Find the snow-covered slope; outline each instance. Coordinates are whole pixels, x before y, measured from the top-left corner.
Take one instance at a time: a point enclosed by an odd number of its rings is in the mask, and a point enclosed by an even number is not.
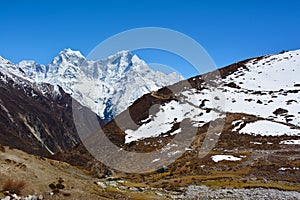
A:
[[[231,112],[236,112],[252,114],[257,116],[284,123],[288,123],[300,127],[300,76],[299,78],[300,70],[300,50],[297,50],[271,56],[266,56],[259,59],[253,59],[246,63],[246,68],[240,69],[226,78],[224,82],[234,82],[237,87],[235,88],[225,88],[224,90],[226,97],[226,111]]]
[[[96,113],[103,119],[110,119],[124,110],[133,102],[144,94],[179,81],[183,78],[176,73],[166,74],[153,70],[143,61],[128,51],[122,51],[110,56],[106,59],[97,61],[92,61],[88,60],[78,51],[73,51],[70,49],[66,49],[60,52],[58,56],[54,58],[52,62],[46,66],[39,64],[34,61],[22,61],[16,65],[5,59],[0,56],[0,69],[2,73],[13,78],[16,76],[35,84],[46,82],[55,86],[59,85],[76,100],[83,105],[89,108]]]
[[[212,120],[224,117],[226,113],[242,113],[255,116],[262,119],[252,125],[240,120],[235,123],[233,131],[240,131],[241,134],[246,133],[256,135],[265,135],[280,136],[285,135],[300,136],[300,50],[296,50],[275,55],[261,57],[252,59],[243,63],[240,67],[236,68],[231,71],[230,67],[222,69],[228,74],[211,81],[222,84],[219,87],[211,89],[205,82],[201,82],[201,76],[190,79],[196,82],[201,87],[197,88],[192,87],[183,88],[180,93],[174,94],[177,98],[161,105],[158,112],[140,121],[141,126],[135,130],[130,129],[125,130],[126,136],[126,143],[144,138],[161,136],[167,133],[172,134],[181,132],[180,128],[176,129],[172,128],[174,124],[182,122],[184,120],[190,120],[193,126],[201,127]]]

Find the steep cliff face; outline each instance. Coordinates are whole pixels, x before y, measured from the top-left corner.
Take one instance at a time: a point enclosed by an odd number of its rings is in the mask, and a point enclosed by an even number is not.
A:
[[[6,145],[27,151],[27,152],[42,155],[48,155],[71,148],[80,141],[77,135],[73,121],[72,114],[72,98],[59,87],[44,83],[42,84],[34,84],[23,79],[14,77],[14,79],[0,72],[0,120],[0,141],[2,145]]]

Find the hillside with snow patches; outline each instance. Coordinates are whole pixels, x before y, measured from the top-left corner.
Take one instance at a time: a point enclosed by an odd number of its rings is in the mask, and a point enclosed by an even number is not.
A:
[[[129,129],[125,130],[126,136],[126,143],[152,137],[157,137],[167,132],[173,134],[180,133],[182,129],[172,129],[175,119],[177,123],[187,119],[191,121],[193,126],[200,127],[213,120],[220,118],[220,114],[237,113],[242,113],[255,116],[262,119],[248,124],[241,119],[234,121],[232,130],[242,134],[247,134],[263,136],[300,136],[300,67],[300,50],[297,50],[274,55],[267,56],[251,59],[244,64],[244,66],[239,68],[225,77],[213,80],[221,85],[213,90],[203,84],[204,88],[200,90],[193,88],[186,88],[178,94],[175,94],[177,98],[161,105],[158,112],[154,115],[140,121],[140,125],[136,130]],[[293,143],[298,144],[300,140],[294,140]],[[196,81],[197,77],[192,79]]]
[[[141,199],[141,195],[153,192],[149,199],[160,198],[164,199],[207,198],[231,198],[238,193],[236,199],[243,199],[245,192],[254,199],[299,199],[300,178],[300,77],[300,50],[285,52],[275,55],[269,55],[241,61],[215,71],[177,82],[182,78],[176,74],[164,74],[150,69],[144,61],[127,51],[122,51],[103,60],[95,61],[86,60],[79,52],[68,49],[61,52],[49,65],[42,65],[32,61],[23,61],[16,65],[0,56],[0,145],[8,146],[41,156],[47,156],[88,170],[89,174],[98,178],[93,181],[86,178],[87,172],[82,178],[89,181],[84,183],[111,194],[116,192],[135,194]],[[4,174],[9,175],[16,171],[24,177],[25,172],[37,171],[32,168],[37,163],[44,169],[57,174],[57,169],[67,169],[67,174],[63,173],[67,186],[75,186],[72,194],[74,198],[81,186],[71,169],[60,161],[57,166],[41,157],[27,155],[21,152],[5,147],[1,151]],[[101,130],[116,145],[115,152],[100,143],[106,141],[94,128],[95,123],[87,123],[87,134],[82,140],[78,137],[74,122],[71,96],[80,102],[78,115],[89,122],[90,109],[81,109],[83,105],[91,109],[101,117],[112,120],[102,125]],[[25,157],[27,168],[21,168],[19,164],[19,155]],[[105,159],[115,162],[122,170],[106,165]],[[56,178],[51,176],[48,182],[42,181],[46,188]],[[146,168],[145,174],[132,174],[123,172],[138,172]],[[100,151],[101,159],[97,161],[92,155],[99,155]],[[10,159],[16,158],[18,162],[6,160],[5,154]],[[37,175],[43,178],[39,167]],[[185,195],[192,191],[196,196]],[[35,164],[29,165],[28,159]],[[92,133],[88,133],[90,124]]]
[[[1,57],[0,58],[0,71],[5,75],[4,80],[8,77],[19,82],[24,82],[24,84],[33,84],[41,90],[44,88],[38,86],[42,83],[48,83],[55,86],[58,95],[59,93],[58,86],[60,86],[65,92],[69,94],[81,104],[89,108],[103,119],[108,120],[112,118],[124,110],[138,98],[144,94],[158,89],[164,86],[178,82],[182,77],[175,73],[165,74],[159,71],[152,70],[143,60],[139,59],[137,55],[133,55],[128,51],[122,51],[110,56],[106,59],[95,61],[88,60],[78,51],[73,51],[70,49],[65,49],[56,56],[50,64],[46,65],[39,64],[34,61],[25,61],[15,64]]]

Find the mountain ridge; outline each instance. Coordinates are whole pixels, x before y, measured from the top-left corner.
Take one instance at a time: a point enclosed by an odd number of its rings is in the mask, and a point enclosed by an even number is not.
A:
[[[39,64],[31,60],[27,61],[25,60],[15,64],[5,59],[1,59],[2,68],[6,73],[15,75],[34,83],[47,83],[60,86],[75,99],[83,105],[88,107],[103,119],[107,121],[111,119],[117,114],[125,109],[137,98],[147,93],[166,85],[174,83],[182,79],[182,77],[176,73],[166,74],[153,70],[143,61],[129,51],[124,50],[110,56],[106,59],[95,61],[88,60],[78,51],[74,51],[68,48],[62,51],[47,65]],[[130,93],[129,91],[135,91]]]

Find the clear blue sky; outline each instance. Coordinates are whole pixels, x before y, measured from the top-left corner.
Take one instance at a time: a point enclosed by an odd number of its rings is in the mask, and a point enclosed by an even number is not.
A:
[[[132,1],[85,1],[29,0],[18,1],[10,0],[1,0],[0,5],[0,55],[15,62],[25,59],[33,59],[42,64],[46,64],[63,49],[68,47],[80,51],[86,56],[97,44],[113,35],[126,30],[139,27],[163,27],[173,29],[190,36],[202,45],[212,57],[218,68],[246,58],[267,54],[275,53],[284,50],[300,49],[300,3],[296,0],[289,0],[281,1],[273,0],[267,1],[259,0],[213,1],[166,0]],[[141,54],[142,58],[149,62],[158,62],[173,66],[185,76],[192,76],[194,72],[184,69],[184,62],[173,59],[169,59],[169,55],[160,55],[156,52]],[[203,69],[206,71],[211,69]]]

